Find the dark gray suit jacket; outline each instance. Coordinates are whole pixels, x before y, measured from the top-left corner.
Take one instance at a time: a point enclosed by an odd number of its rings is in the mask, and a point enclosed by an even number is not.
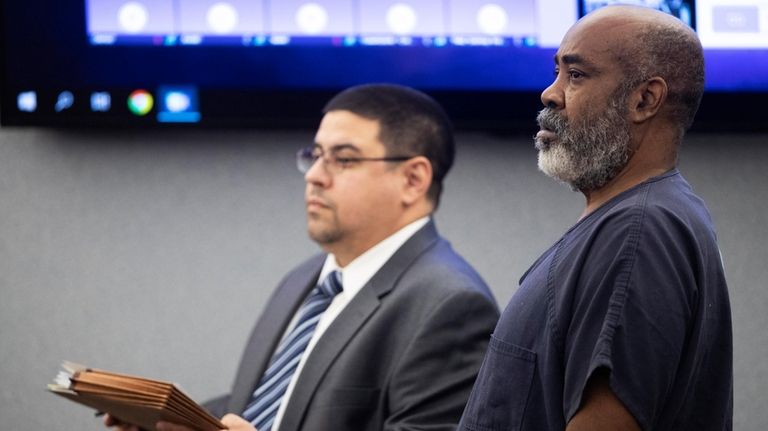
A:
[[[404,244],[358,293],[326,331],[308,358],[287,406],[279,431],[446,430],[454,430],[461,416],[483,358],[490,335],[498,318],[498,308],[483,280],[437,233],[431,220]],[[310,289],[316,284],[326,255],[318,255],[302,264],[287,275],[274,293],[251,335],[241,362],[231,394],[211,401],[206,406],[218,417],[229,412],[241,414],[288,324]]]

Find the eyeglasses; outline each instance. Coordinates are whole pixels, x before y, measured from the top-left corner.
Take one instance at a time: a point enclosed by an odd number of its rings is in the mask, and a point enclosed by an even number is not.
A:
[[[326,170],[330,173],[337,173],[357,163],[372,161],[395,162],[400,162],[408,160],[416,156],[367,157],[348,157],[340,156],[332,152],[325,154],[322,148],[317,146],[308,146],[298,151],[296,157],[298,171],[304,174],[309,171],[316,162],[321,159]]]

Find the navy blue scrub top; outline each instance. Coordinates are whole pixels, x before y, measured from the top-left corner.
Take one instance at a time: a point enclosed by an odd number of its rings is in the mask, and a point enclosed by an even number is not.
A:
[[[599,367],[609,370],[611,388],[644,430],[729,430],[732,422],[732,339],[730,305],[719,251],[709,211],[676,169],[624,192],[578,222],[533,264],[525,274],[497,326],[459,429],[479,431],[502,430],[563,430],[578,408],[588,379]]]

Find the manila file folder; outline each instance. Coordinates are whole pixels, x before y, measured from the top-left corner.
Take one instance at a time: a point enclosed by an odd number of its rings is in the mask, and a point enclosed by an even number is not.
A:
[[[61,370],[52,384],[48,384],[48,390],[73,401],[112,415],[121,421],[137,425],[144,429],[154,431],[156,423],[161,420],[176,423],[201,431],[213,431],[227,428],[172,383],[166,382],[90,368],[70,362],[64,362]]]

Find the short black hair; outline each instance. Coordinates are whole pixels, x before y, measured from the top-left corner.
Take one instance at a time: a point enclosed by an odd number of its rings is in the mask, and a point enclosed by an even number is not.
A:
[[[433,173],[432,181],[427,196],[437,209],[442,189],[442,182],[453,164],[455,153],[455,145],[452,125],[445,111],[434,99],[416,89],[394,84],[366,84],[349,88],[336,95],[323,107],[323,113],[339,110],[345,110],[365,118],[378,121],[380,126],[379,138],[385,147],[388,155],[424,156],[430,161]]]

